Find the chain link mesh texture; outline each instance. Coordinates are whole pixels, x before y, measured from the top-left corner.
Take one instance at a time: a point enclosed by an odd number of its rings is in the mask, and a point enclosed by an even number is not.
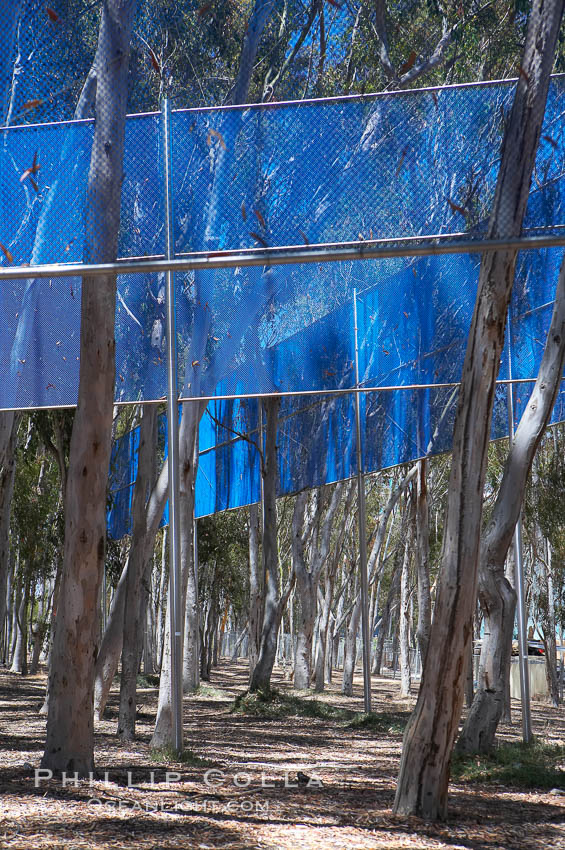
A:
[[[417,237],[483,240],[494,195],[502,140],[514,94],[512,82],[279,104],[183,108],[192,103],[226,103],[233,97],[234,61],[218,57],[207,89],[176,74],[173,45],[166,41],[181,36],[185,9],[139,3],[130,72],[130,109],[140,113],[126,119],[118,258],[165,256],[165,155],[170,155],[173,247],[176,257],[191,252]],[[456,401],[452,385],[459,381],[478,278],[479,255],[184,272],[175,276],[180,389],[182,398],[350,390],[356,384],[353,291],[358,293],[359,383],[372,390],[361,396],[365,471],[371,471],[449,449]],[[0,264],[30,266],[30,278],[1,283],[3,331],[0,337],[0,408],[32,408],[74,404],[78,395],[81,278],[33,278],[34,264],[81,262],[88,254],[88,185],[95,123],[86,84],[97,46],[100,4],[69,0],[55,5],[23,0],[0,4],[4,22],[0,84]],[[356,474],[353,396],[284,397],[279,428],[280,494]],[[163,273],[119,275],[116,314],[116,401],[134,403],[166,396],[165,282]],[[201,425],[198,515],[258,500],[258,401],[249,398],[211,402]],[[549,321],[561,250],[521,252],[510,314],[512,350],[503,352],[500,377],[523,378],[535,377]],[[562,159],[565,125],[565,79],[552,80],[523,233],[529,235],[561,233],[565,225]],[[136,437],[129,435],[114,451],[116,535],[127,526],[127,511],[118,507],[120,492],[127,503],[135,475]],[[201,43],[190,46],[196,63],[211,52],[217,19],[203,6],[188,11],[200,22]],[[165,154],[163,117],[158,100],[167,90],[176,108],[170,120],[170,149]],[[492,436],[507,433],[505,389],[498,391]],[[345,9],[327,10],[336,33],[350,25]],[[516,418],[527,401],[529,384],[515,390]],[[553,419],[562,419],[563,397],[559,396]],[[302,93],[286,87],[281,91],[291,97]],[[331,50],[344,50],[338,38]]]
[[[171,120],[173,240],[177,257],[188,251],[217,251],[249,247],[455,234],[480,240],[484,235],[496,178],[504,112],[513,94],[510,83],[315,103],[176,112]],[[477,259],[462,256],[429,260],[390,260],[189,272],[176,275],[180,376],[183,397],[216,394],[223,380],[223,393],[233,394],[345,387],[350,351],[339,353],[344,344],[342,318],[331,328],[333,309],[350,301],[354,287],[361,292],[378,284],[374,309],[380,336],[372,353],[373,385],[453,381],[459,379],[453,338],[464,339],[475,292]],[[92,121],[4,129],[0,141],[0,229],[4,265],[81,261],[84,239]],[[75,403],[80,279],[55,278],[8,282],[1,291],[5,318],[0,367],[4,375],[1,407],[36,407]],[[117,314],[118,373],[115,400],[129,402],[163,397],[165,391],[163,275],[120,275]],[[160,114],[127,119],[119,244],[120,257],[164,256],[163,126]],[[563,182],[554,144],[562,143],[565,82],[560,78],[552,84],[525,232],[557,232],[563,225]],[[543,284],[534,266],[544,261],[532,252],[524,254],[518,278],[528,282],[528,298],[536,302],[535,287]]]

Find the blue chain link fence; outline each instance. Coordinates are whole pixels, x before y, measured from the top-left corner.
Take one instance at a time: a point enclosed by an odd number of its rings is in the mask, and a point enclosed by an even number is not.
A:
[[[371,471],[449,449],[459,380],[478,281],[479,254],[184,271],[175,276],[181,398],[215,397],[201,423],[197,513],[201,515],[254,502],[259,498],[259,403],[252,395],[283,393],[278,437],[281,495],[356,474],[353,395],[344,391],[355,389],[353,295],[357,292],[362,417],[364,470]],[[132,69],[132,102],[145,112],[127,118],[121,200],[120,259],[165,256],[164,157],[170,157],[173,208],[172,241],[176,258],[190,253],[379,240],[483,240],[493,199],[502,140],[514,92],[512,81],[310,101],[173,110],[170,125],[170,149],[165,152],[158,99],[168,66],[153,37],[161,24],[151,20],[151,4],[140,4]],[[56,6],[28,1],[3,5],[5,58],[0,78],[0,264],[4,267],[29,265],[29,277],[1,282],[3,329],[0,339],[0,409],[74,405],[77,399],[81,277],[33,277],[34,265],[80,263],[85,257],[87,188],[95,119],[73,117],[96,49],[99,5],[69,0]],[[164,274],[138,273],[118,276],[116,402],[137,403],[163,399],[166,393]],[[520,253],[510,317],[512,344],[502,355],[500,378],[533,379],[541,358],[562,251],[554,248]],[[559,235],[565,226],[563,164],[565,80],[557,76],[551,84],[523,235]],[[124,534],[135,473],[136,437],[132,433],[116,445],[113,472],[114,507],[110,522],[113,536]],[[507,433],[506,389],[499,388],[493,421],[493,438]],[[184,107],[190,86],[167,80],[174,103]],[[527,401],[529,383],[513,390],[517,417]],[[169,9],[166,30],[172,34],[181,22]],[[216,102],[229,99],[229,85],[218,84]],[[560,394],[553,420],[564,419]],[[200,19],[209,13],[196,7],[189,12]],[[213,18],[206,25],[206,38],[213,38]],[[336,9],[335,26],[348,24]]]

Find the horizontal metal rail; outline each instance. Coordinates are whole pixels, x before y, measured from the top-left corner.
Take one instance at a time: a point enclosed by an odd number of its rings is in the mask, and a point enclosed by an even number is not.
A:
[[[386,90],[375,92],[358,93],[328,97],[311,98],[300,100],[289,100],[239,104],[229,104],[213,106],[183,107],[171,110],[173,114],[220,112],[255,110],[271,110],[283,107],[306,107],[319,104],[327,104],[344,103],[353,101],[368,102],[392,96],[419,95],[429,93],[465,89],[481,89],[499,86],[510,87],[518,82],[518,78],[513,77],[504,79],[484,80],[421,87]],[[0,126],[0,131],[6,131],[10,132],[24,129],[34,129],[53,126],[86,124],[94,122],[94,118],[78,119],[54,120],[46,122]],[[145,112],[127,114],[128,119],[160,116],[161,112],[150,110]],[[565,73],[561,72],[551,75],[551,80],[558,80],[565,77]]]
[[[206,271],[228,268],[284,265],[382,259],[483,253],[503,250],[518,251],[565,247],[565,234],[558,235],[485,240],[471,239],[455,241],[449,235],[431,243],[424,237],[412,237],[401,240],[372,240],[343,243],[322,243],[303,247],[289,246],[217,252],[198,252],[183,254],[172,260],[121,259],[111,263],[92,264],[76,263],[59,263],[0,267],[0,280],[66,277],[99,276],[114,274],[158,273],[167,271],[180,272],[193,270]]]
[[[296,390],[275,392],[227,394],[194,396],[179,396],[178,403],[242,400],[267,398],[276,395],[281,398],[292,397],[335,396],[401,391],[454,388],[461,385],[457,382],[410,384],[404,385],[366,386],[334,389],[302,390]],[[55,404],[30,407],[0,407],[0,411],[28,412],[41,410],[62,409],[73,409],[77,406],[73,404]],[[141,404],[166,404],[166,395],[156,399],[140,399],[114,402],[114,406],[123,407]],[[536,383],[536,376],[526,378],[499,379],[495,382],[498,386],[528,384]]]
[[[461,382],[457,382],[433,383],[376,386],[364,387],[365,386],[335,389],[303,390],[241,394],[207,395],[196,397],[180,397],[178,402],[193,402],[248,399],[260,399],[275,396],[283,398],[288,397],[313,396],[340,396],[352,394],[364,394],[384,392],[407,391],[434,389],[445,389],[459,387]],[[496,381],[497,385],[504,386],[510,384],[515,385],[531,383],[535,383],[536,377],[531,378],[509,379],[500,379]],[[565,376],[561,381],[565,381]]]

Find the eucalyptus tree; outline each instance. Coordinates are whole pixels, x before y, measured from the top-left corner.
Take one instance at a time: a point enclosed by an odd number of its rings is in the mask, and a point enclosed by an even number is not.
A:
[[[536,456],[532,471],[530,487],[526,502],[524,527],[529,541],[531,576],[529,597],[530,605],[530,617],[534,624],[534,632],[538,634],[543,643],[548,694],[553,705],[557,706],[562,698],[559,667],[562,660],[557,657],[557,634],[561,630],[561,643],[563,632],[563,572],[560,511],[557,506],[561,492],[561,466],[560,426],[555,426],[547,436]]]
[[[423,664],[427,654],[431,624],[430,556],[429,509],[427,474],[429,465],[427,459],[422,459],[418,465],[418,475],[415,487],[415,502],[416,560],[418,611],[418,620],[416,636],[421,659]]]
[[[483,493],[488,443],[495,388],[516,261],[516,251],[493,251],[484,255],[481,264],[478,293],[463,370],[453,440],[453,450],[448,504],[438,592],[428,651],[417,704],[406,731],[394,809],[399,812],[431,818],[445,817],[451,753],[457,732],[464,694],[465,663],[472,634],[472,619],[476,596]],[[488,238],[506,238],[520,235],[545,108],[547,93],[564,6],[563,2],[543,2],[535,0],[530,13],[524,54],[521,64],[523,74],[517,83],[513,107],[506,128],[496,190],[487,233]]]
[[[508,680],[516,596],[504,573],[505,560],[521,509],[527,480],[535,454],[554,406],[555,399],[560,386],[565,358],[565,262],[561,269],[555,295],[554,310],[536,383],[512,441],[496,500],[481,542],[479,573],[479,596],[485,624],[484,630],[485,636],[481,649],[481,681],[458,742],[458,749],[467,752],[488,752],[493,748],[496,730],[504,708],[506,684]]]
[[[348,548],[351,544],[351,539],[357,515],[353,509],[355,494],[355,483],[351,480],[345,486],[341,516],[338,520],[338,526],[337,539],[324,568],[318,592],[320,608],[318,616],[318,638],[314,665],[315,689],[318,693],[324,690],[326,682],[330,681],[331,666],[330,625],[331,610],[334,600],[336,579],[340,567],[347,562]]]
[[[298,591],[300,615],[295,653],[294,674],[294,686],[299,689],[306,689],[310,687],[312,672],[312,646],[318,599],[318,589],[322,571],[327,564],[330,553],[333,524],[343,496],[344,484],[340,482],[334,486],[331,495],[319,489],[314,490],[308,506],[308,496],[304,491],[297,496],[292,526],[293,567]]]
[[[0,413],[0,435],[2,454],[2,459],[0,465],[0,633],[4,635],[4,626],[6,615],[7,592],[9,571],[11,567],[10,554],[10,526],[11,506],[15,477],[16,451],[19,417],[13,413]]]
[[[405,697],[410,694],[411,680],[410,649],[411,614],[411,577],[413,554],[414,500],[409,498],[406,508],[407,520],[407,531],[404,541],[404,548],[400,578],[399,621],[399,649],[400,671],[400,696]]]
[[[222,64],[225,79],[219,83],[212,97],[237,104],[250,97],[270,98],[276,95],[278,83],[273,80],[279,69],[270,70],[275,54],[268,46],[276,44],[285,71],[279,80],[303,73],[305,56],[314,24],[321,30],[330,12],[314,1],[306,10],[262,2],[255,4],[245,32],[235,25],[236,38],[229,43],[226,27],[231,11],[221,21],[219,10],[204,10],[201,15],[180,6],[173,11],[159,5],[154,22],[145,11],[137,30],[136,47],[136,91],[139,105],[148,104],[165,85],[178,100],[185,93],[198,91],[200,100],[207,91],[202,72],[189,67],[195,55],[201,60],[208,39],[213,39],[215,62]],[[210,340],[214,333],[210,320],[209,297],[219,277],[199,275],[190,283],[194,296],[193,331],[184,359],[185,392],[190,395],[211,392],[238,350],[241,340],[251,324],[260,322],[270,304],[270,296],[257,287],[252,316],[240,314],[240,327],[230,329],[232,340],[212,347]],[[379,16],[371,38],[388,46],[388,59],[382,54],[378,62],[396,70],[393,75],[396,85],[409,85],[444,66],[452,57],[453,45],[461,32],[471,26],[474,16],[459,21],[457,14],[433,14],[432,38],[425,42],[419,33],[418,55],[412,60],[413,47],[407,52],[405,43],[393,44],[382,26],[390,29],[398,10],[379,4]],[[207,124],[203,134],[196,132],[192,135],[206,152],[202,174],[195,176],[205,190],[208,203],[201,224],[203,249],[217,249],[219,214],[225,189],[233,170],[237,127],[230,127],[226,135],[212,136]],[[185,523],[182,542],[183,586],[186,578],[185,686],[190,690],[198,684],[198,654],[196,650],[198,631],[196,577],[191,566],[192,525]],[[184,515],[190,516],[197,462],[196,434],[204,406],[195,402],[185,405],[181,434],[183,480],[181,488]],[[152,540],[166,497],[167,473],[165,468],[147,504],[147,541]],[[168,716],[167,695],[168,655],[165,651],[161,691],[163,700],[157,725],[166,729],[154,739],[158,743],[167,740]],[[326,61],[318,65],[317,77],[339,80],[344,69]],[[262,33],[268,62],[257,61]],[[233,304],[233,313],[240,309],[240,302],[227,292],[228,305]],[[250,275],[247,282],[251,296],[259,278]],[[179,45],[186,34],[191,49],[181,51]],[[236,49],[237,35],[244,41],[243,51]],[[195,43],[195,31],[203,33],[202,44]],[[259,197],[265,190],[265,186],[256,186],[254,192]],[[181,247],[186,235],[181,227],[178,243]],[[316,80],[317,92],[324,91]]]
[[[153,453],[150,449],[157,443],[157,410],[155,405],[143,405],[139,434],[138,469],[133,497],[132,512],[135,524],[141,524],[142,528],[133,533],[126,574],[126,593],[127,603],[124,607],[122,650],[122,671],[120,683],[120,702],[118,726],[118,735],[124,740],[132,740],[135,734],[137,672],[139,668],[142,631],[142,582],[145,569],[144,553],[135,553],[131,551],[135,546],[143,546],[144,540],[145,513],[144,508],[152,483]]]
[[[97,277],[85,275],[82,282],[79,394],[71,441],[65,519],[65,542],[63,570],[50,673],[46,745],[41,766],[56,771],[73,770],[86,776],[94,767],[93,708],[93,677],[98,631],[97,611],[105,553],[106,515],[106,489],[110,456],[114,392],[116,275]],[[102,9],[98,45],[93,67],[96,79],[95,126],[87,193],[85,259],[89,262],[112,262],[117,258],[130,39],[136,4],[133,0],[105,0]]]
[[[246,525],[244,518],[245,510],[234,511],[198,519],[198,572],[201,615],[200,667],[202,680],[209,681],[214,658],[218,656],[221,625],[230,613],[234,620],[240,619],[246,605],[248,578],[248,561]]]
[[[49,420],[49,413],[22,415],[17,447],[10,527],[11,557],[14,565],[12,587],[12,620],[14,627],[11,632],[12,644],[16,638],[12,659],[12,669],[16,672],[27,672],[27,648],[32,634],[34,648],[33,665],[36,669],[50,625],[50,610],[54,603],[63,534],[63,505],[58,470],[50,453],[46,448],[41,419]]]
[[[199,682],[199,654],[198,591],[193,554],[193,523],[189,520],[194,514],[194,491],[198,460],[198,427],[206,405],[201,402],[195,401],[183,404],[183,415],[180,428],[180,510],[185,519],[181,526],[181,592],[185,616],[183,674],[185,689],[194,690]],[[203,368],[211,327],[211,311],[208,305],[214,301],[214,275],[197,273],[194,280],[195,296],[192,337],[186,354],[184,372],[185,396],[199,396],[203,387]],[[230,135],[219,144],[213,164],[209,202],[203,224],[203,237],[205,250],[213,249],[217,240],[216,232],[223,194],[233,170],[236,128],[232,128]],[[233,103],[240,104],[246,100],[255,59],[265,24],[274,7],[274,0],[256,0],[248,24],[241,52],[240,62],[232,96]],[[174,745],[173,734],[171,696],[171,659],[168,636],[169,620],[167,616],[165,634],[165,649],[161,675],[158,710],[152,745],[158,747]],[[219,367],[225,369],[239,346],[241,335],[254,316],[242,316],[243,326],[238,334],[234,329],[232,346],[226,344],[216,362],[216,381],[222,376]],[[162,493],[167,474],[163,468],[157,494]],[[260,316],[266,305],[260,302],[255,308]]]
[[[277,639],[282,615],[295,581],[294,570],[282,589],[279,571],[278,537],[276,503],[277,489],[277,431],[280,400],[278,396],[269,396],[265,403],[266,425],[264,459],[262,463],[264,512],[263,533],[263,560],[265,581],[263,618],[258,657],[250,681],[250,691],[269,690],[271,677],[276,657]]]
[[[249,537],[248,547],[249,551],[249,606],[248,629],[248,644],[249,676],[252,677],[257,660],[260,644],[263,589],[263,573],[260,567],[260,555],[259,551],[260,529],[259,506],[255,504],[250,506],[249,511],[248,531]]]
[[[562,645],[565,628],[565,573],[563,556],[565,539],[562,512],[562,501],[565,488],[565,465],[563,461],[563,425],[555,425],[546,436],[542,451],[538,452],[536,467],[535,484],[533,478],[528,489],[524,514],[524,526],[530,537],[535,536],[536,525],[546,545],[547,554],[541,564],[541,580],[537,588],[533,586],[530,595],[532,599],[533,618],[541,627],[542,638],[546,644],[546,658],[549,692],[553,701],[557,695],[556,677],[550,667],[554,649],[551,644],[559,633]],[[563,654],[559,660],[562,672],[565,665]]]
[[[563,664],[560,672],[557,654],[557,625],[556,608],[553,555],[551,544],[547,539],[543,538],[545,551],[541,559],[542,571],[540,585],[539,602],[541,626],[541,635],[544,647],[544,652],[546,676],[549,697],[554,708],[560,705],[561,697],[560,677],[563,671]]]

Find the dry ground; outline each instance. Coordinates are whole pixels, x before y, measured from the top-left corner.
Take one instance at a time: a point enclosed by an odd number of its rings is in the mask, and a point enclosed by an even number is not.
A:
[[[134,848],[141,850],[177,848],[265,848],[269,850],[355,848],[458,848],[535,850],[565,848],[565,797],[498,786],[454,784],[451,788],[449,818],[447,824],[430,824],[391,814],[402,736],[396,727],[380,735],[373,731],[347,728],[346,722],[335,719],[296,717],[265,719],[229,713],[234,697],[246,690],[246,665],[224,661],[203,693],[185,699],[184,722],[186,745],[203,763],[154,762],[149,746],[158,691],[146,688],[139,692],[138,741],[123,747],[116,738],[117,690],[112,693],[107,719],[96,729],[96,777],[63,787],[61,780],[42,781],[36,775],[43,749],[46,722],[36,714],[43,700],[44,676],[25,677],[0,671],[0,792],[0,847],[13,849]],[[548,740],[565,741],[565,713],[538,702],[533,705],[534,732]],[[378,711],[407,712],[415,700],[398,700],[398,681],[374,677],[374,706]],[[322,698],[328,703],[361,712],[363,687],[357,678],[354,698],[342,697],[338,680]],[[515,706],[516,725],[501,730],[506,737],[520,738],[519,711]],[[309,786],[296,782],[299,770],[310,778]],[[282,676],[276,673],[274,684],[283,689]]]

